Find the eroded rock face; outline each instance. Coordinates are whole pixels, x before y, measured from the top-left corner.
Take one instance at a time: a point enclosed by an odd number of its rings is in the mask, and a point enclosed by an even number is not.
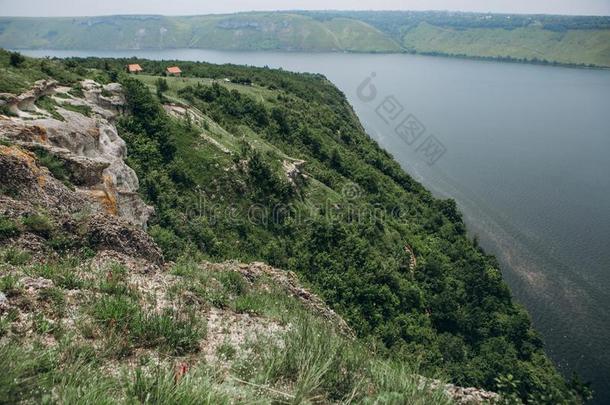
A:
[[[14,114],[19,115],[20,112],[25,111],[34,111],[38,110],[34,103],[39,98],[45,95],[52,94],[57,85],[56,80],[38,80],[31,89],[19,95],[15,95],[8,93],[0,93],[0,105],[7,105],[10,111]]]
[[[124,106],[125,102],[120,84],[113,83],[102,86],[90,80],[86,80],[81,83],[83,98],[74,97],[67,92],[71,89],[58,87],[56,82],[40,82],[31,90],[19,96],[4,97],[3,99],[19,117],[0,119],[0,138],[7,139],[26,149],[32,150],[41,149],[63,161],[70,174],[70,180],[76,187],[78,192],[89,198],[94,210],[121,217],[131,223],[144,228],[153,210],[142,201],[137,193],[139,183],[136,174],[124,161],[127,154],[126,144],[118,134],[113,122]],[[57,112],[64,118],[62,122],[34,106],[31,113],[21,114],[24,103],[34,105],[36,98],[45,95],[51,96],[57,105]],[[83,107],[91,112],[91,117],[60,107],[66,104]],[[58,93],[63,93],[62,98],[52,96]]]
[[[48,169],[39,164],[35,155],[21,147],[0,145],[0,216],[13,219],[17,224],[24,218],[44,215],[49,224],[37,229],[27,229],[7,242],[12,245],[30,251],[45,255],[45,242],[55,234],[60,236],[67,245],[86,246],[95,250],[109,250],[144,259],[149,262],[160,265],[164,262],[161,252],[146,232],[140,227],[134,225],[117,215],[110,215],[100,210],[92,210],[91,198],[88,194],[71,189],[51,175]]]

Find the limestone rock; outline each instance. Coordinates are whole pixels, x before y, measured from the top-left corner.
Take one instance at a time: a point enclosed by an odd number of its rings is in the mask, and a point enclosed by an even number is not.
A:
[[[77,187],[79,192],[90,199],[96,210],[119,216],[136,225],[145,228],[149,217],[154,212],[152,207],[147,206],[137,194],[139,183],[136,174],[125,162],[127,151],[126,145],[112,122],[123,108],[125,101],[120,84],[114,83],[102,86],[91,80],[85,80],[81,84],[85,98],[56,99],[64,103],[87,106],[93,112],[92,117],[58,107],[58,112],[64,117],[63,121],[51,118],[24,119],[14,118],[0,120],[0,136],[30,150],[42,149],[63,161],[70,174],[70,181]],[[33,104],[38,96],[54,94],[56,90],[65,94],[65,88],[57,89],[55,81],[40,81],[29,91],[18,96],[5,97],[5,101],[19,112],[23,108],[28,107],[25,102]]]
[[[113,215],[105,211],[113,209],[112,195],[105,195],[110,205],[103,210],[96,210],[91,197],[80,190],[72,190],[51,175],[47,168],[40,166],[34,154],[20,147],[0,145],[0,215],[19,221],[29,216],[42,214],[47,217],[58,234],[67,241],[73,241],[97,250],[111,250],[147,260],[152,263],[161,264],[163,260],[162,254],[150,237],[142,228],[129,223],[118,215]],[[44,253],[46,236],[27,231],[17,239],[10,242],[14,245],[39,253]]]

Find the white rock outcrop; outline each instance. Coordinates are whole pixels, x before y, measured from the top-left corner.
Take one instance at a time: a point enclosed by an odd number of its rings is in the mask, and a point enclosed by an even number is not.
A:
[[[59,87],[52,81],[37,82],[33,89],[19,96],[1,96],[2,100],[17,117],[0,117],[0,136],[28,149],[42,149],[62,160],[69,170],[72,182],[79,192],[89,196],[94,209],[119,216],[136,225],[144,228],[154,208],[145,205],[137,193],[139,184],[136,174],[125,162],[127,148],[123,139],[118,135],[114,121],[124,108],[125,101],[120,84],[114,83],[103,86],[91,80],[85,80],[79,84],[84,97],[76,97],[68,92],[71,88]],[[63,117],[63,121],[55,118],[49,113],[37,108],[35,104],[37,98],[45,95],[52,97],[57,106],[56,111]],[[83,111],[90,111],[90,116],[61,107],[66,104],[84,107]],[[22,114],[26,107],[36,114]],[[56,96],[60,92],[61,97]]]

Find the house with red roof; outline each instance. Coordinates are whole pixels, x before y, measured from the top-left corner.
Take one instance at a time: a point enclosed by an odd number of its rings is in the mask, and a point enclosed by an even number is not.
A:
[[[138,73],[143,71],[142,67],[138,64],[128,64],[127,69],[129,73],[133,73],[138,74]]]
[[[167,67],[166,72],[168,75],[179,76],[180,76],[181,72],[181,70],[180,68],[176,66],[171,66],[173,67]]]

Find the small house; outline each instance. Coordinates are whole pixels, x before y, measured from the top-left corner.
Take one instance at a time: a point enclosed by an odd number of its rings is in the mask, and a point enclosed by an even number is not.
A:
[[[127,67],[128,72],[131,73],[138,74],[138,73],[143,71],[142,67],[138,64],[129,64]]]
[[[179,67],[175,66],[171,67],[168,67],[166,70],[167,75],[178,76],[182,75],[181,74],[181,71]]]

